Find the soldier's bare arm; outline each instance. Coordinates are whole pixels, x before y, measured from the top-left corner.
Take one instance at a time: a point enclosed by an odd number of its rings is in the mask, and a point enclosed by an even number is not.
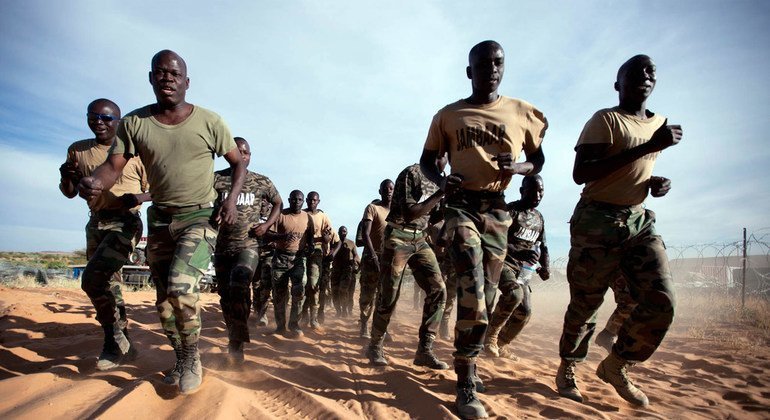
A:
[[[223,156],[230,165],[231,169],[232,177],[231,191],[227,198],[222,204],[215,219],[219,222],[230,225],[237,221],[238,212],[236,206],[237,198],[241,191],[244,182],[246,171],[246,166],[237,147],[232,149]]]
[[[272,207],[267,219],[265,222],[258,225],[253,228],[253,232],[256,237],[261,237],[265,235],[268,230],[277,220],[279,216],[282,209],[282,199],[277,195],[271,200]]]
[[[527,154],[525,151],[526,158],[526,162],[514,162],[512,153],[500,153],[491,160],[497,161],[499,170],[503,172],[503,174],[508,176],[517,174],[524,175],[533,175],[537,174],[541,171],[545,161],[544,154],[541,146],[535,152]]]
[[[573,179],[575,183],[581,184],[603,178],[607,176],[626,165],[649,154],[663,150],[679,143],[682,136],[682,128],[678,125],[669,125],[663,124],[653,135],[650,141],[631,148],[609,157],[605,156],[609,148],[609,144],[582,144],[577,147],[575,161],[573,169]]]
[[[80,196],[86,200],[90,200],[101,195],[104,191],[108,191],[115,183],[120,176],[125,166],[128,161],[129,155],[113,154],[108,157],[107,161],[94,170],[91,176],[82,178],[78,184],[77,188]]]

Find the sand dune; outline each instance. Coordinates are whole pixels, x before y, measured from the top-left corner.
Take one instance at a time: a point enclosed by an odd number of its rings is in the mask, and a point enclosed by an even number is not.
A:
[[[0,418],[46,419],[51,418],[224,418],[454,418],[454,373],[417,367],[411,363],[416,348],[418,311],[412,308],[411,290],[405,290],[391,326],[394,342],[386,345],[386,354],[392,364],[384,368],[370,367],[363,355],[364,340],[358,338],[357,318],[338,319],[330,312],[322,333],[307,332],[299,341],[269,334],[273,327],[251,328],[253,342],[245,346],[246,362],[238,368],[227,364],[225,331],[216,294],[203,294],[202,358],[205,370],[203,387],[191,396],[178,395],[175,388],[162,384],[162,372],[173,365],[173,354],[159,328],[152,291],[125,292],[129,312],[131,338],[141,352],[137,360],[108,373],[94,370],[102,339],[89,301],[80,290],[41,288],[18,289],[0,288]],[[587,402],[580,404],[558,397],[553,378],[558,363],[557,346],[567,295],[566,287],[550,287],[533,293],[534,316],[514,349],[520,360],[480,359],[480,374],[488,388],[481,398],[492,418],[759,418],[770,418],[770,349],[767,344],[736,346],[704,337],[693,338],[692,331],[702,320],[695,316],[679,315],[671,332],[654,358],[632,370],[633,379],[647,392],[652,406],[637,410],[616,396],[614,390],[595,377],[594,368],[604,356],[604,349],[592,347],[587,362],[578,366],[578,379]],[[451,364],[452,343],[437,341],[437,355]],[[751,341],[753,332],[749,327],[739,333]],[[605,319],[611,308],[606,304],[600,319]],[[732,325],[719,325],[715,328],[737,328]]]

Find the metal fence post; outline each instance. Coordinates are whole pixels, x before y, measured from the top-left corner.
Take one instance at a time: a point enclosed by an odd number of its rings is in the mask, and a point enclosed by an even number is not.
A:
[[[743,312],[745,305],[746,281],[747,252],[747,234],[745,226],[743,229],[743,247],[742,270],[742,280],[741,309]]]

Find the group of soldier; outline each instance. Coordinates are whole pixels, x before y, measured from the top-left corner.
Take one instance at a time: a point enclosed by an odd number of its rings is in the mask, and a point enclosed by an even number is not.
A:
[[[95,137],[72,144],[61,168],[61,192],[71,198],[78,194],[87,200],[91,216],[86,228],[88,261],[81,285],[93,303],[106,338],[96,368],[106,371],[133,359],[137,352],[128,335],[119,271],[141,234],[140,204],[149,200],[147,258],[157,293],[156,304],[162,327],[176,354],[176,363],[163,379],[186,395],[199,389],[203,375],[198,347],[201,328],[198,284],[213,255],[231,361],[243,361],[243,344],[250,341],[247,322],[253,307],[258,325],[266,326],[268,302],[272,299],[277,333],[294,339],[303,335],[302,327],[320,331],[329,289],[336,314],[350,317],[353,306],[354,273],[360,265],[360,336],[369,340],[364,352],[372,366],[388,365],[383,346],[408,266],[425,297],[414,364],[432,369],[449,368],[432,350],[437,335],[449,337],[449,314],[456,305],[453,363],[457,378],[456,408],[461,418],[482,418],[488,415],[477,394],[485,390],[476,365],[480,354],[511,357],[510,345],[531,317],[529,282],[534,273],[548,280],[550,269],[542,214],[536,208],[544,194],[542,141],[548,125],[544,114],[527,102],[497,94],[506,64],[503,49],[496,41],[484,41],[471,48],[466,73],[472,84],[472,95],[440,109],[433,119],[418,163],[401,170],[394,182],[386,178],[379,186],[380,198],[367,205],[353,243],[345,226],[335,232],[327,215],[318,209],[319,193],[291,191],[286,209],[271,179],[247,170],[251,154],[247,140],[233,136],[219,115],[184,100],[189,84],[185,60],[168,49],[153,56],[149,78],[157,101],[123,116],[115,103],[101,98],[88,105],[87,122]],[[571,244],[567,274],[571,294],[558,351],[562,361],[555,376],[558,394],[583,402],[575,377],[576,364],[585,360],[598,309],[609,286],[622,304],[596,341],[610,350],[597,369],[598,377],[612,385],[624,400],[645,407],[649,399],[628,379],[627,368],[652,356],[673,320],[674,296],[664,245],[654,227],[655,215],[642,204],[648,194],[659,198],[670,190],[670,180],[651,175],[658,153],[680,141],[682,129],[646,108],[646,102],[656,83],[656,68],[649,56],[636,55],[620,66],[614,86],[619,95],[619,106],[600,110],[587,122],[575,148],[574,182],[585,185],[570,222]],[[523,175],[519,199],[507,204],[503,193],[515,175]],[[230,167],[214,173],[214,155],[225,157]],[[355,246],[364,247],[360,260]]]

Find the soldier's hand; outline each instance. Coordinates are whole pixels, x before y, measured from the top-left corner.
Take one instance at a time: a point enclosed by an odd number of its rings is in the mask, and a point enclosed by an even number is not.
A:
[[[548,267],[541,267],[537,269],[538,276],[539,275],[544,282],[550,278],[550,271]]]
[[[371,260],[372,258],[372,262],[378,273],[381,271],[380,263],[378,258],[376,254],[374,255],[372,255]]]
[[[453,173],[443,178],[440,186],[439,184],[440,189],[447,195],[451,195],[460,189],[463,181],[463,177],[461,174]]]
[[[136,195],[134,194],[128,193],[118,197],[121,202],[124,208],[131,209],[139,205],[140,204],[138,199]]]
[[[332,232],[333,232],[331,227],[328,226],[322,230],[322,239],[324,243],[328,243],[331,242],[332,238]]]
[[[231,225],[235,223],[237,219],[238,214],[236,206],[231,200],[226,200],[219,209],[216,217],[216,221],[221,224]]]
[[[87,200],[90,200],[97,197],[102,194],[103,190],[103,183],[98,178],[90,177],[82,177],[77,186],[78,192],[81,197]]]
[[[648,147],[652,148],[651,152],[657,152],[679,143],[682,137],[683,133],[682,129],[680,125],[667,125],[667,119],[659,129],[657,129],[648,143]]]
[[[269,228],[266,223],[260,223],[251,229],[252,234],[256,237],[261,237],[265,235]]]
[[[70,180],[74,183],[78,183],[83,176],[77,165],[77,162],[72,162],[68,161],[61,165],[59,169],[61,178]]]
[[[512,175],[516,174],[516,164],[511,153],[506,152],[504,153],[500,153],[493,157],[491,161],[496,161],[498,165],[498,169],[506,175]]]
[[[671,180],[667,178],[658,176],[651,176],[648,182],[648,186],[650,190],[650,194],[654,197],[663,197],[670,191],[671,187]]]

